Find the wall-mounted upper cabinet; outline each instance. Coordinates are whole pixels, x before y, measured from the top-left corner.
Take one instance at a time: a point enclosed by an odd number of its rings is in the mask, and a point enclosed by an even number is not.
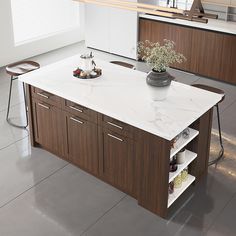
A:
[[[137,12],[125,10],[109,7],[105,7],[92,4],[86,4],[85,11],[85,34],[86,46],[89,47],[105,51],[112,53],[130,58],[136,59],[137,30],[138,18]],[[131,0],[136,2],[138,0]]]

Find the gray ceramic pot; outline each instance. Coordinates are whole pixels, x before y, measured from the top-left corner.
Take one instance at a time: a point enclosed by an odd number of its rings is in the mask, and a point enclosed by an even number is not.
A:
[[[175,78],[172,76],[167,72],[157,72],[153,70],[148,73],[146,80],[147,83],[150,91],[151,97],[152,99],[156,101],[160,100],[164,100],[167,96],[170,87],[171,81]]]

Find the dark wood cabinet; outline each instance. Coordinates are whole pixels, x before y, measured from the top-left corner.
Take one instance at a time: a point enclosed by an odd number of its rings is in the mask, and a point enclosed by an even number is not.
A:
[[[139,41],[142,41],[149,40],[153,42],[158,42],[163,43],[163,40],[166,39],[174,41],[176,44],[176,51],[180,52],[181,53],[186,57],[187,61],[181,64],[173,64],[172,67],[173,67],[184,70],[189,70],[190,68],[190,63],[191,55],[190,57],[191,50],[192,30],[193,29],[184,27],[178,26],[178,29],[175,25],[171,24],[162,23],[154,21],[142,19],[140,19]]]
[[[224,35],[222,34],[218,34],[214,32],[194,29],[193,31],[191,56],[191,66],[190,71],[205,76],[209,77],[218,78],[220,77],[221,66],[222,50],[223,39]]]
[[[57,107],[41,101],[36,99],[33,99],[33,112],[34,122],[33,122],[35,137],[36,142],[40,144],[41,146],[55,154],[56,154],[64,158],[66,158],[66,144],[64,136],[65,131],[65,127],[62,116],[61,115],[61,111]]]
[[[232,36],[226,35],[228,36],[224,36],[223,41],[223,46],[221,62],[221,69],[220,78],[225,81],[236,84],[236,36]]]
[[[134,171],[135,160],[134,149],[134,141],[128,137],[122,136],[105,128],[100,127],[99,130],[100,165],[100,173],[103,179],[104,179],[110,183],[123,191],[128,193],[135,196],[134,189],[135,174]]]
[[[149,40],[155,42],[161,42],[165,39],[173,40],[176,44],[176,51],[181,52],[188,60],[184,63],[171,65],[172,67],[194,73],[211,78],[217,79],[231,83],[236,84],[236,69],[235,65],[236,57],[236,36],[234,35],[201,29],[184,26],[152,20],[139,18],[139,41]]]
[[[98,136],[97,125],[87,120],[81,118],[77,116],[71,114],[67,112],[64,112],[65,121],[67,129],[66,128],[67,140],[67,147],[68,157],[71,162],[80,167],[95,175],[99,174],[98,173]]]

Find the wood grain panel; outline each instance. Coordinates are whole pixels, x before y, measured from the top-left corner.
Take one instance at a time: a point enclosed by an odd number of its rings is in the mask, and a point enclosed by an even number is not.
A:
[[[137,181],[138,187],[138,203],[145,208],[155,213],[162,217],[166,217],[167,213],[168,191],[169,170],[170,150],[170,142],[148,133],[144,132],[140,132],[136,135],[139,136],[139,141],[137,141],[136,146],[137,171],[136,175],[138,179]]]
[[[236,36],[226,35],[225,35],[223,39],[223,48],[222,52],[221,69],[220,77],[221,79],[230,83],[236,84]]]
[[[192,58],[190,71],[195,73],[200,74],[204,76],[215,78],[220,78],[222,52],[223,42],[224,35],[223,37],[223,34],[221,34],[213,32],[195,29],[194,31],[193,29],[192,46],[191,54]]]
[[[210,147],[211,138],[212,120],[213,108],[207,112],[199,119],[193,123],[191,127],[194,129],[199,130],[199,135],[188,145],[188,149],[196,153],[197,153],[198,156],[190,166],[189,172],[196,177],[196,181],[199,181],[202,177],[206,175],[208,170],[208,166]]]
[[[94,175],[98,175],[98,136],[97,125],[89,121],[80,118],[70,113],[64,112],[64,115],[67,128],[67,135],[68,151],[67,149],[69,160],[76,165],[86,170]]]
[[[100,151],[100,173],[103,179],[108,182],[125,192],[133,196],[137,195],[134,191],[134,179],[135,175],[134,171],[135,165],[134,144],[132,139],[125,137],[113,132],[103,128],[100,128],[99,136],[100,138],[100,147],[99,145]]]
[[[65,132],[66,134],[65,126],[61,112],[61,110],[56,107],[41,101],[42,100],[33,99],[33,114],[35,118],[34,122],[35,138],[39,144],[47,150],[48,150],[57,155],[66,159],[66,151]]]

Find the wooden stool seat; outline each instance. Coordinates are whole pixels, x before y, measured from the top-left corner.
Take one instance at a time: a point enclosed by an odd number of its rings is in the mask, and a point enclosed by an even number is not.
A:
[[[110,61],[110,63],[114,64],[128,68],[133,69],[135,69],[135,66],[126,62],[118,61]]]
[[[40,68],[40,66],[37,62],[31,61],[22,61],[20,62],[14,63],[6,67],[6,72],[10,75],[16,77],[20,76],[21,75],[29,72]]]
[[[212,92],[222,95],[223,95],[221,100],[218,102],[220,103],[224,100],[225,96],[225,92],[223,90],[210,86],[202,84],[192,84],[193,87],[195,87],[206,90]]]
[[[11,76],[10,85],[9,95],[8,102],[6,118],[6,121],[11,125],[18,128],[26,128],[28,125],[27,107],[26,100],[26,95],[25,90],[24,83],[22,83],[24,95],[25,114],[26,118],[26,123],[25,125],[21,125],[15,124],[10,120],[9,116],[11,100],[12,88],[12,84],[14,80],[18,79],[18,76],[22,75],[31,71],[33,71],[40,68],[40,66],[37,62],[31,61],[23,61],[15,63],[14,63],[7,66],[6,69],[6,73],[10,75]]]

